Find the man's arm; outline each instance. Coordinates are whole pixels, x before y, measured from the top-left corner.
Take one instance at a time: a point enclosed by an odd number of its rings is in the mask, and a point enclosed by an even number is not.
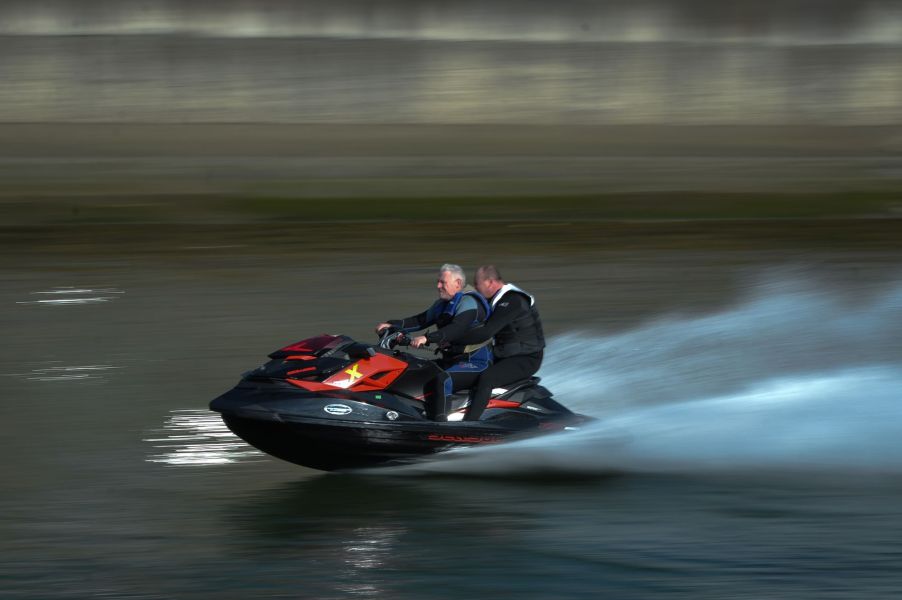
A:
[[[446,342],[453,343],[470,328],[477,318],[478,314],[478,308],[475,299],[470,296],[464,295],[457,309],[459,312],[453,316],[451,321],[446,324],[436,331],[428,333],[425,337],[427,342],[439,344]]]
[[[471,329],[462,334],[455,342],[466,344],[475,344],[484,342],[494,337],[496,333],[528,311],[529,307],[527,299],[518,294],[510,294],[510,299],[506,298],[496,306],[488,320],[482,326]]]
[[[460,337],[468,330],[470,326],[477,318],[477,311],[475,308],[471,310],[466,310],[455,315],[450,323],[443,327],[435,331],[430,332],[425,336],[428,343],[439,344],[445,342],[453,343],[458,341]]]
[[[401,319],[388,320],[387,323],[393,327],[410,332],[424,329],[435,323],[435,321],[439,315],[441,307],[440,305],[441,301],[437,301],[425,311],[415,315]]]

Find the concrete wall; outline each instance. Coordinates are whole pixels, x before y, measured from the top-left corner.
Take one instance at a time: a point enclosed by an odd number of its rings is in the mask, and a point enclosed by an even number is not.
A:
[[[603,2],[473,1],[221,0],[148,2],[141,0],[9,0],[0,4],[0,122],[184,122],[637,124],[753,124],[875,125],[902,122],[902,2],[882,0],[759,1],[649,0]]]

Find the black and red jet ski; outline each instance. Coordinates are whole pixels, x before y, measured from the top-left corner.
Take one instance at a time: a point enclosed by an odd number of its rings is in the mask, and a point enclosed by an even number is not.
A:
[[[425,417],[424,398],[433,392],[435,378],[440,369],[432,361],[398,349],[396,345],[405,335],[396,331],[384,337],[378,346],[365,345],[343,335],[321,335],[287,346],[269,355],[270,361],[243,376],[235,387],[212,401],[209,408],[220,413],[228,428],[248,443],[267,454],[307,467],[326,471],[400,463],[457,447],[490,444],[579,427],[591,418],[574,413],[557,402],[535,377],[496,390],[479,421],[461,421],[469,400],[467,392],[455,394],[448,421],[435,422]]]

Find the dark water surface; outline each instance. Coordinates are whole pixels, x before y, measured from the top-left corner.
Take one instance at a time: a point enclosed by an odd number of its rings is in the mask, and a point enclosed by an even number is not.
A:
[[[897,598],[902,591],[902,471],[900,387],[902,380],[902,290],[897,243],[886,233],[807,245],[774,243],[765,233],[731,245],[687,233],[677,245],[649,233],[617,247],[601,238],[575,246],[513,243],[522,234],[497,231],[498,245],[478,244],[456,251],[437,234],[432,244],[391,231],[347,242],[352,225],[323,225],[314,241],[275,239],[264,229],[218,229],[216,235],[177,236],[167,229],[123,229],[88,237],[63,229],[33,235],[29,243],[5,234],[0,268],[2,345],[0,594],[5,598],[446,598],[504,596],[535,598]],[[376,321],[417,311],[431,301],[435,266],[453,259],[472,269],[488,252],[510,279],[538,294],[550,337],[542,378],[568,406],[600,418],[599,425],[578,434],[464,454],[439,463],[374,474],[319,474],[260,455],[231,436],[205,406],[275,347],[315,333],[342,332],[366,338]]]

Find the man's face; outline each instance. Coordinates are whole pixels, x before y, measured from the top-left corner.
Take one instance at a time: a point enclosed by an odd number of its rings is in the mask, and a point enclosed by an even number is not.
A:
[[[494,285],[494,281],[490,279],[486,279],[477,277],[474,282],[477,290],[481,295],[487,299],[490,299],[493,294],[497,291],[497,287]]]
[[[437,281],[437,287],[439,295],[442,300],[449,300],[463,288],[461,280],[452,273],[448,271],[442,271]]]

